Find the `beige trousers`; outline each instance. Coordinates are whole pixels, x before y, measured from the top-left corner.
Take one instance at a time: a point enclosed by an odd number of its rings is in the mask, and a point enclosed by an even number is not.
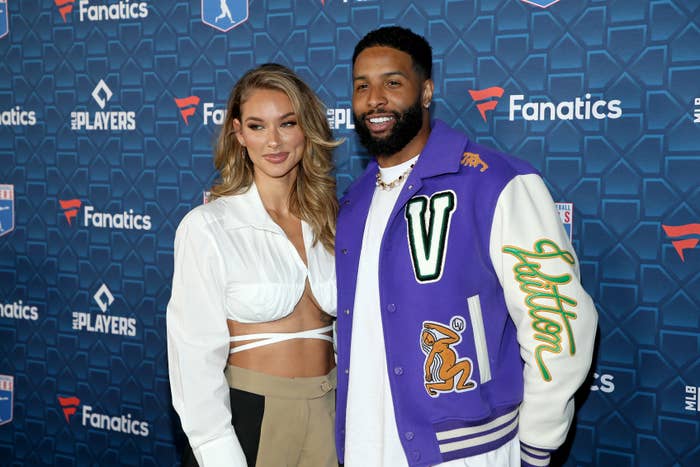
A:
[[[264,396],[264,411],[255,467],[337,467],[338,463],[335,447],[334,425],[335,407],[336,368],[323,377],[289,378],[273,376],[228,365],[225,373],[230,387],[236,389]]]

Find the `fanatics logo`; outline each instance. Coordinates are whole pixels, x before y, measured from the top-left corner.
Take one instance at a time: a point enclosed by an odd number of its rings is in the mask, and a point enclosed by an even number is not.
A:
[[[201,18],[203,23],[222,32],[227,32],[235,27],[239,26],[247,20],[249,15],[249,9],[248,0],[201,0]]]
[[[114,20],[130,20],[144,18],[148,17],[148,4],[145,2],[135,2],[131,3],[130,0],[120,0],[115,3],[95,5],[91,5],[89,0],[78,0],[79,22],[89,21],[92,22]],[[76,0],[53,0],[64,22],[67,23],[67,15],[71,13]]]
[[[5,0],[0,0],[0,38],[1,38],[8,34],[9,30],[9,15],[7,1]]]
[[[73,199],[69,200],[59,200],[59,203],[64,211],[64,214],[69,224],[72,225],[72,219],[76,218],[78,213],[79,207],[80,209],[82,202],[78,199]]]
[[[662,225],[663,228],[667,236],[672,237],[683,237],[694,236],[694,238],[682,238],[677,240],[673,240],[672,243],[675,249],[683,262],[685,262],[684,251],[695,248],[700,241],[700,224],[696,223],[697,224],[690,224],[678,226]]]
[[[32,126],[37,124],[36,116],[36,112],[23,110],[20,106],[14,106],[16,107],[4,111],[0,111],[0,126]]]
[[[15,224],[14,195],[14,185],[6,184],[0,184],[0,236],[4,236],[14,230]]]
[[[75,0],[53,0],[65,24],[67,21],[66,15],[72,12]]]
[[[0,375],[0,426],[11,422],[13,418],[13,407],[14,385],[14,380],[13,376],[5,375]]]
[[[84,205],[82,211],[82,226],[87,227],[112,229],[127,230],[151,230],[152,226],[150,215],[135,214],[133,209],[125,210],[121,212],[113,213],[96,211],[94,206]],[[72,199],[68,200],[58,200],[67,221],[72,227],[72,220],[76,218],[83,203],[78,199]]]
[[[109,431],[117,432],[145,437],[149,435],[149,426],[148,422],[133,419],[131,414],[116,416],[112,416],[94,412],[92,406],[84,404],[82,408],[81,424],[86,427]],[[70,423],[71,418],[76,412],[81,403],[80,399],[74,396],[63,397],[57,396],[60,405],[63,411],[67,423]]]
[[[70,423],[70,418],[76,413],[77,409],[80,404],[80,400],[76,397],[72,396],[66,397],[57,396],[57,398],[64,414],[67,423]]]
[[[522,2],[543,8],[543,9],[553,5],[561,0],[521,0]]]
[[[197,106],[201,99],[197,96],[189,96],[184,98],[175,98],[174,100],[177,106],[180,110],[180,113],[186,125],[189,125],[188,118],[194,115],[196,111]]]
[[[477,102],[477,107],[484,121],[487,122],[486,113],[488,111],[495,110],[500,98],[503,97],[504,89],[500,87],[491,87],[481,90],[468,90],[473,100]]]

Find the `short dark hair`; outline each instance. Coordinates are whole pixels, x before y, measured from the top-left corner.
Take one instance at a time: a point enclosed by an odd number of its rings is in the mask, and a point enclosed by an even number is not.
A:
[[[377,46],[384,46],[393,48],[406,53],[412,57],[414,69],[425,79],[430,79],[432,75],[432,50],[430,45],[424,37],[417,34],[409,29],[396,26],[387,26],[369,32],[359,41],[355,47],[352,60],[353,67],[358,55],[367,48]]]

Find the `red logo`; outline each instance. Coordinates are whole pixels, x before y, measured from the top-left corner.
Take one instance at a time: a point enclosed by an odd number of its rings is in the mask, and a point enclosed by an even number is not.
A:
[[[72,224],[71,220],[77,216],[78,210],[81,205],[81,201],[78,199],[72,199],[70,200],[59,200],[60,205],[64,211],[64,214],[69,224],[69,225],[73,225]]]
[[[188,124],[188,117],[195,115],[196,107],[199,103],[201,99],[197,96],[190,96],[183,98],[175,98],[174,100],[176,104],[180,110],[181,115],[187,126]]]
[[[477,103],[477,107],[484,121],[487,121],[486,116],[486,111],[494,110],[499,102],[498,99],[503,96],[504,89],[500,87],[491,87],[481,90],[469,90],[470,95],[474,101],[485,101],[483,102]],[[491,99],[493,100],[486,100]]]
[[[64,21],[64,23],[67,22],[66,15],[72,12],[73,6],[75,0],[54,0],[55,5],[58,7],[58,10],[62,17]]]
[[[80,399],[74,396],[64,397],[58,396],[57,398],[65,416],[67,423],[70,423],[70,417],[76,413],[77,409],[80,404]]]
[[[679,226],[675,226],[661,225],[668,237],[683,237],[693,235],[698,236],[699,238],[687,238],[671,241],[683,263],[685,261],[684,256],[684,251],[688,249],[692,249],[696,247],[700,240],[700,223],[690,224]]]

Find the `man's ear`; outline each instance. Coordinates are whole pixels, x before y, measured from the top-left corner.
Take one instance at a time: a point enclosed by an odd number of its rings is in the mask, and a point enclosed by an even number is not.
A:
[[[422,88],[421,103],[424,108],[429,108],[431,104],[433,95],[434,87],[434,83],[432,79],[428,79],[424,81]]]

